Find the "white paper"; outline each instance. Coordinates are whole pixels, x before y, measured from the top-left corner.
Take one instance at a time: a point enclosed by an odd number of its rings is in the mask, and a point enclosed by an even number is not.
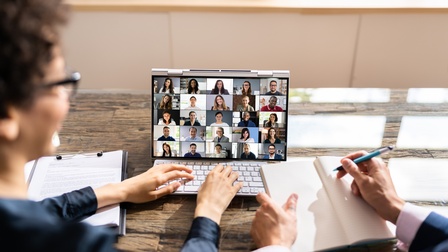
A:
[[[67,158],[63,157],[61,160],[57,160],[55,156],[43,157],[37,160],[36,166],[32,172],[32,178],[30,182],[28,190],[29,198],[37,201],[46,198],[60,195],[64,193],[90,186],[94,189],[109,183],[117,183],[121,181],[122,173],[122,167],[123,151],[115,151],[113,152],[106,152],[100,157],[93,155],[84,155],[80,154]],[[98,213],[86,219],[85,221],[94,225],[114,224],[119,225],[120,210],[118,204],[103,209],[99,209]]]

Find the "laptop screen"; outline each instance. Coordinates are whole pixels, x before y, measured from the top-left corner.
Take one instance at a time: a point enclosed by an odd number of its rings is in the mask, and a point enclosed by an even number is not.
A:
[[[288,104],[289,71],[226,70],[194,70],[172,69],[152,69],[152,158],[220,159],[237,160],[253,159],[262,160],[274,159],[285,162],[287,153],[287,126]]]

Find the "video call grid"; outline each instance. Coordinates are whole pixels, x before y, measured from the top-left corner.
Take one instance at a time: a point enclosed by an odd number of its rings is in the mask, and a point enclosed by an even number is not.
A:
[[[269,153],[273,159],[285,160],[286,148],[287,102],[288,78],[224,78],[178,77],[154,76],[153,81],[153,132],[154,147],[152,153],[154,157],[191,157],[241,159],[269,159]],[[267,140],[270,131],[272,138]],[[169,149],[172,155],[167,155]]]

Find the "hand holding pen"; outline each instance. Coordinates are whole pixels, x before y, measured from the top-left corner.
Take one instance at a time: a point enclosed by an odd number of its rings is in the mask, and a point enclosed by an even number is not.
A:
[[[352,161],[356,164],[357,164],[371,159],[382,154],[390,151],[393,150],[394,146],[386,146],[378,149],[367,154],[357,158]],[[334,169],[334,171],[339,171],[343,170],[343,169],[342,165]]]
[[[404,204],[404,202],[396,193],[389,170],[384,162],[380,160],[373,162],[368,161],[374,157],[393,149],[393,146],[387,146],[371,152],[360,151],[352,153],[342,158],[341,162],[344,168],[337,173],[337,178],[339,179],[349,174],[353,179],[351,186],[351,190],[354,195],[359,196],[375,209],[378,214],[384,219],[389,221],[395,224],[399,214]],[[358,166],[356,163],[366,162],[365,165]]]

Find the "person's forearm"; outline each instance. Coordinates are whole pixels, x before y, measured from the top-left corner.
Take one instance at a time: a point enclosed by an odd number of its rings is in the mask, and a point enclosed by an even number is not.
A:
[[[213,206],[204,205],[202,204],[198,204],[196,207],[194,217],[205,217],[210,219],[219,225],[222,216],[222,212],[218,209],[214,209]]]
[[[98,205],[98,209],[102,207],[123,202],[126,198],[126,194],[123,186],[122,183],[116,183],[112,184],[108,184],[104,186],[94,189],[95,194],[97,198]]]

